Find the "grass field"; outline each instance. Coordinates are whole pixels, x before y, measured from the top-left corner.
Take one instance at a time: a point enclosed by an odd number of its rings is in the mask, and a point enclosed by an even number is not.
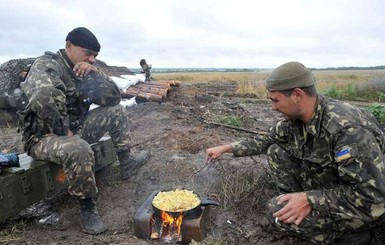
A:
[[[314,71],[313,73],[317,81],[317,90],[321,93],[334,98],[346,100],[370,102],[385,102],[385,70],[336,70],[334,71]],[[256,98],[266,98],[266,93],[264,81],[268,76],[270,72],[193,72],[191,73],[164,73],[152,74],[157,80],[175,80],[183,82],[197,83],[202,82],[229,81],[235,81],[237,84],[237,94],[254,94]]]

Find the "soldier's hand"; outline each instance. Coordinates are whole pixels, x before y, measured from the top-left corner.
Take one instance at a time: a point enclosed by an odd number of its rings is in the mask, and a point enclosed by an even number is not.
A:
[[[73,136],[74,135],[72,131],[70,130],[68,130],[67,135],[68,136]]]
[[[211,161],[216,159],[222,155],[222,154],[228,152],[226,153],[231,153],[233,150],[233,148],[231,144],[226,144],[228,145],[224,145],[210,148],[206,150],[206,152],[205,159],[206,163],[210,163]]]
[[[309,215],[311,211],[311,207],[306,195],[306,193],[289,193],[291,194],[286,194],[279,197],[277,204],[284,204],[283,208],[277,212],[273,214],[273,217],[276,217],[281,221],[288,224],[293,223],[298,225]]]
[[[80,62],[76,64],[75,63],[73,70],[76,76],[81,77],[83,77],[93,71],[94,72],[98,72],[98,69],[94,66],[91,64],[87,62]]]

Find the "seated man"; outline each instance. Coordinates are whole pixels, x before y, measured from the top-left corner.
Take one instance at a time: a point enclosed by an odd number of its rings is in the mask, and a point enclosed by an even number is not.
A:
[[[273,110],[283,113],[284,119],[271,128],[268,135],[247,139],[237,142],[207,149],[206,154],[207,161],[216,159],[224,153],[233,153],[235,157],[267,154],[271,175],[281,195],[272,199],[269,203],[268,219],[272,225],[282,231],[316,243],[325,244],[336,242],[343,244],[367,244],[377,242],[373,230],[382,226],[385,220],[385,138],[375,119],[366,111],[361,110],[347,103],[327,98],[317,93],[312,72],[299,62],[288,62],[276,68],[266,80],[266,85]]]
[[[47,52],[35,60],[21,86],[28,98],[29,102],[25,110],[18,112],[25,150],[33,159],[48,161],[63,165],[69,183],[68,190],[69,194],[79,199],[81,208],[81,227],[85,233],[96,234],[103,232],[105,228],[97,210],[94,198],[98,191],[95,183],[94,168],[95,159],[90,144],[97,142],[105,133],[109,133],[115,147],[120,164],[120,174],[123,179],[129,178],[149,157],[148,152],[142,152],[134,158],[130,152],[129,126],[125,108],[119,104],[121,100],[120,91],[115,83],[106,75],[93,65],[100,50],[100,44],[92,32],[82,26],[73,30],[67,34],[65,48],[55,53]],[[100,104],[98,108],[88,111],[91,103]]]

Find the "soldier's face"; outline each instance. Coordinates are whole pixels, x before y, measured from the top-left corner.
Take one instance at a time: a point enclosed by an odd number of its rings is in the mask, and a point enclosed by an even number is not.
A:
[[[86,62],[92,64],[93,64],[96,62],[96,58],[98,54],[99,53],[79,46],[77,46],[69,42],[68,41],[66,48],[66,52],[68,56],[73,63],[74,64],[76,64],[80,62]]]
[[[283,115],[286,120],[290,120],[295,121],[293,120],[299,119],[299,110],[298,105],[296,102],[295,95],[294,97],[293,93],[289,96],[286,95],[280,92],[274,91],[268,91],[268,97],[271,101],[272,109],[279,112]]]

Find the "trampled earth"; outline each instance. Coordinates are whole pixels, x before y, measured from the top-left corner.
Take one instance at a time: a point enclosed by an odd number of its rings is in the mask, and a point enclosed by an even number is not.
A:
[[[132,134],[132,151],[149,150],[152,158],[139,170],[137,175],[126,181],[119,180],[119,170],[117,162],[96,173],[99,190],[97,201],[100,214],[108,229],[105,233],[95,236],[82,233],[79,226],[78,205],[68,194],[64,193],[42,203],[45,210],[42,216],[27,214],[0,226],[0,244],[161,244],[165,242],[144,240],[135,236],[133,225],[134,216],[136,211],[151,193],[155,191],[182,188],[193,190],[202,196],[217,200],[222,205],[211,207],[210,222],[206,238],[194,244],[306,244],[301,241],[272,233],[266,226],[265,213],[265,202],[274,195],[266,171],[267,167],[265,156],[235,158],[231,155],[224,155],[205,170],[192,174],[204,166],[204,152],[209,147],[232,142],[245,137],[252,137],[256,135],[235,129],[213,125],[207,122],[221,122],[226,118],[236,118],[242,120],[242,127],[254,131],[265,131],[279,119],[280,115],[272,111],[268,101],[237,97],[234,92],[236,88],[235,82],[220,81],[212,83],[202,84],[182,83],[180,87],[173,87],[164,103],[150,102],[143,103],[127,108]],[[20,136],[16,131],[14,114],[2,112],[1,119],[2,133],[0,141],[0,152],[21,152]],[[41,218],[52,213],[58,214],[59,221],[54,224],[38,224]]]

